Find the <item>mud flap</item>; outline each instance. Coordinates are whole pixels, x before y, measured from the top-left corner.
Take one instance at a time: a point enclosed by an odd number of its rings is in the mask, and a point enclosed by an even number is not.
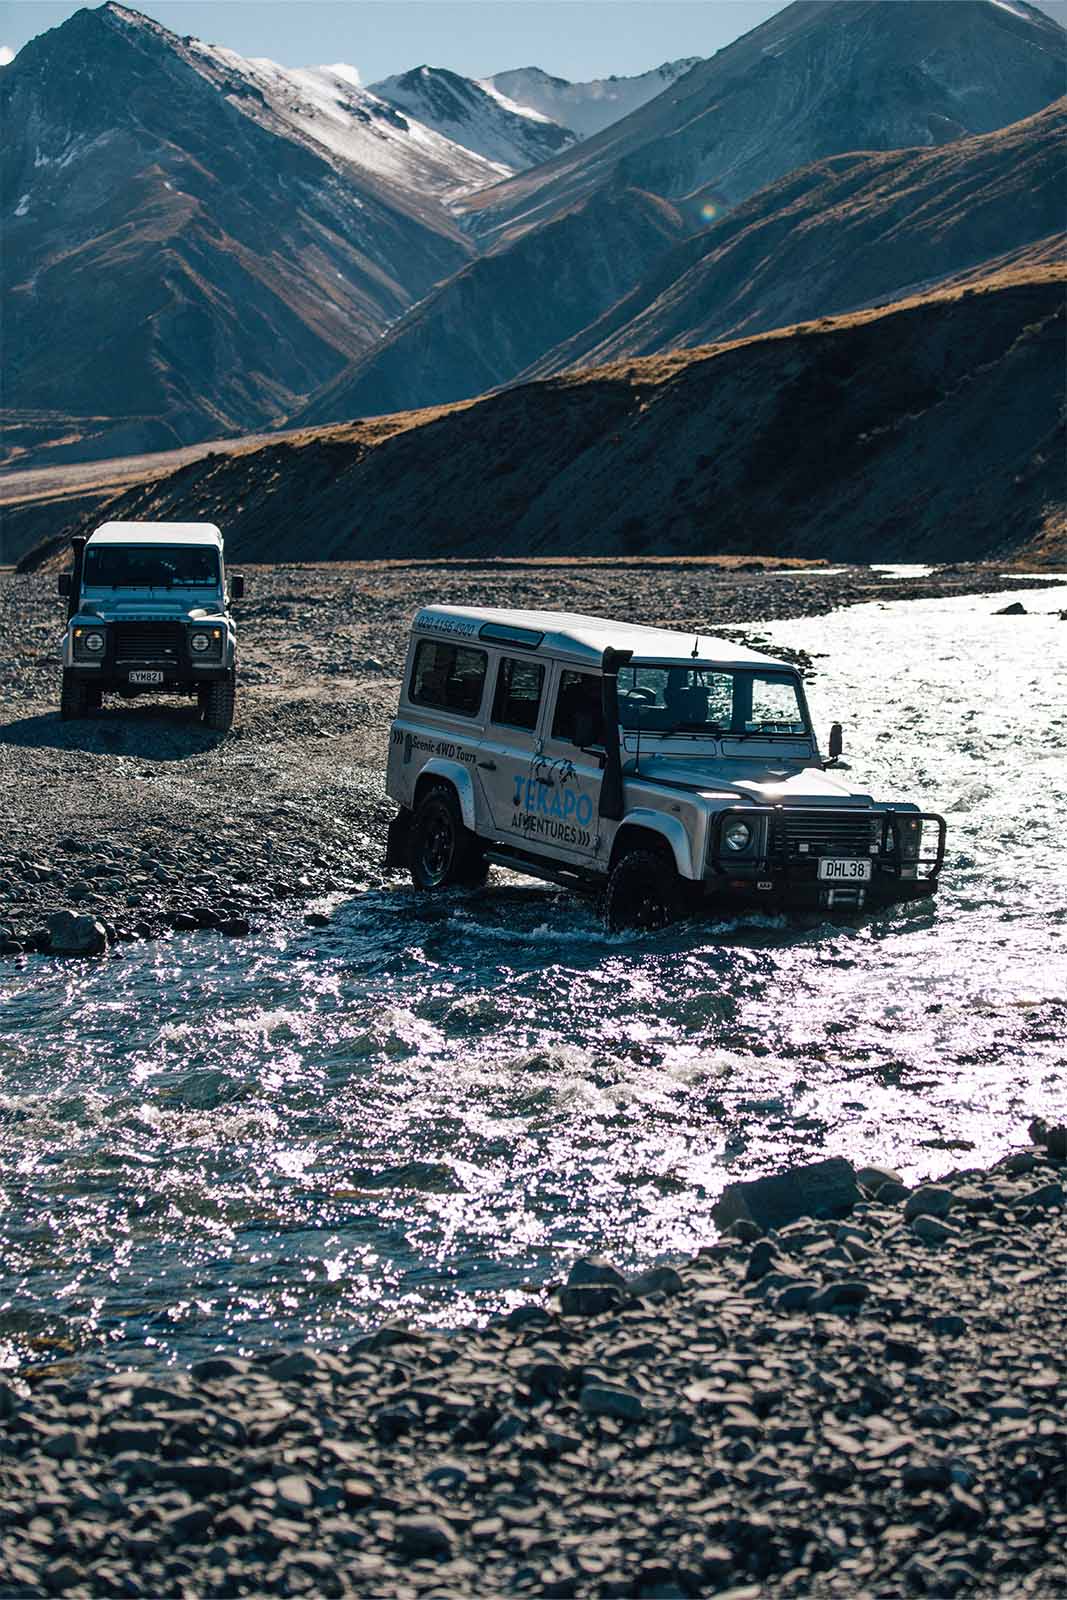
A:
[[[411,812],[402,808],[388,825],[385,864],[386,869],[406,869],[409,864],[408,846],[412,816]]]

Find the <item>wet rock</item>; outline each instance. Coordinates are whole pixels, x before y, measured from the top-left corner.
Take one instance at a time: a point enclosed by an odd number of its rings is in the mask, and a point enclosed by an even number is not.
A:
[[[805,1216],[817,1217],[843,1215],[862,1199],[851,1164],[842,1158],[835,1158],[795,1168],[779,1175],[728,1185],[712,1210],[712,1217],[720,1229],[741,1218],[756,1222],[762,1229],[777,1228]]]
[[[93,956],[103,954],[107,947],[106,931],[102,923],[93,917],[64,910],[51,914],[47,920],[50,950],[55,954],[66,955]]]
[[[242,937],[250,933],[250,924],[247,918],[239,916],[229,916],[218,923],[218,931],[229,937]]]
[[[819,1292],[819,1285],[816,1280],[806,1279],[795,1279],[780,1289],[774,1302],[778,1310],[787,1312],[806,1309],[814,1296]]]
[[[856,1170],[855,1177],[856,1183],[865,1190],[873,1194],[877,1193],[881,1186],[888,1183],[901,1185],[902,1181],[900,1173],[893,1169],[882,1168],[875,1166],[866,1166]]]
[[[1065,1191],[1063,1185],[1057,1181],[1042,1186],[1024,1195],[1016,1202],[1018,1206],[1030,1208],[1051,1208],[1065,1206]]]
[[[561,1311],[568,1316],[596,1316],[614,1308],[622,1302],[626,1288],[626,1278],[607,1261],[596,1258],[582,1258],[572,1265],[567,1283],[559,1292]]]
[[[305,914],[304,919],[304,925],[313,928],[323,928],[329,926],[331,920],[329,916],[324,913],[311,911]]]
[[[1052,1159],[1059,1161],[1067,1160],[1067,1124],[1050,1124],[1042,1118],[1036,1118],[1030,1123],[1029,1134],[1034,1144],[1045,1148]]]
[[[997,610],[993,615],[1002,616],[1016,616],[1028,614],[1026,608],[1022,603],[1017,601]]]

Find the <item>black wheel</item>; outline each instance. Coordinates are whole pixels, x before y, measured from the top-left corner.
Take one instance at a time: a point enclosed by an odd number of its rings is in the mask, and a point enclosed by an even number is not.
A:
[[[224,732],[229,730],[233,722],[235,698],[235,681],[232,673],[226,678],[212,683],[198,692],[198,701],[205,726],[215,731]]]
[[[674,862],[666,854],[651,850],[634,850],[623,854],[610,874],[603,902],[604,917],[611,932],[629,929],[660,929],[676,920],[681,911],[681,890]]]
[[[463,824],[458,800],[452,788],[440,786],[431,790],[420,802],[415,812],[409,835],[409,862],[412,879],[416,887],[426,891],[455,885],[474,886],[485,881],[488,871],[482,847],[476,837]]]
[[[83,681],[76,678],[72,672],[64,670],[63,674],[60,705],[60,716],[63,721],[84,718],[89,712],[91,690]]]

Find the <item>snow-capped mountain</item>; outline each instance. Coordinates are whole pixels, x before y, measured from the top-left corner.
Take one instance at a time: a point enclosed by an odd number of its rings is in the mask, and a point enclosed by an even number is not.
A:
[[[485,158],[506,176],[539,163],[576,143],[577,135],[538,111],[514,103],[488,80],[482,83],[441,68],[423,65],[403,74],[392,76],[371,85],[371,93],[454,143]]]
[[[700,57],[689,57],[665,63],[641,75],[573,82],[553,76],[538,67],[519,68],[498,73],[482,81],[483,85],[500,93],[512,104],[569,128],[582,138],[587,138],[626,116],[658,95],[697,65]]]
[[[55,448],[57,459],[123,454],[276,425],[432,288],[470,258],[472,248],[434,191],[476,179],[488,163],[406,120],[383,102],[367,101],[339,75],[297,83],[183,40],[128,8],[108,4],[77,12],[61,26],[29,42],[0,74],[0,216],[3,226],[5,444],[9,450]],[[346,130],[329,111],[350,88],[355,109]]]
[[[644,278],[656,281],[655,250],[668,251],[680,230],[692,233],[791,172],[847,153],[942,145],[1023,120],[1063,94],[1065,31],[1021,0],[907,0],[799,0],[627,117],[541,166],[464,199],[459,206],[486,252],[419,303],[386,337],[310,403],[317,422],[463,399],[514,381],[554,348],[546,336],[593,301],[589,280],[604,283],[601,317]],[[733,255],[731,271],[764,274],[775,234],[790,227],[787,208],[754,238],[759,248]],[[609,277],[601,269],[603,231],[613,210],[641,219],[638,248],[616,239]],[[918,230],[912,282],[941,275],[940,233]],[[846,246],[843,262],[834,261],[833,305],[848,306],[852,256]],[[844,214],[819,238],[825,254],[850,237]],[[1003,181],[989,213],[1015,205],[1014,192]],[[647,221],[656,205],[672,219],[670,227],[651,229]],[[542,350],[521,368],[514,362],[543,339]],[[717,285],[702,281],[701,292],[714,307]],[[976,202],[964,192],[954,199],[965,212]]]
[[[344,64],[292,69],[263,58],[247,59],[227,49],[192,40],[179,42],[179,52],[246,115],[271,129],[325,150],[332,157],[417,196],[445,199],[497,182],[530,162],[507,161],[455,140],[359,83],[357,70]]]

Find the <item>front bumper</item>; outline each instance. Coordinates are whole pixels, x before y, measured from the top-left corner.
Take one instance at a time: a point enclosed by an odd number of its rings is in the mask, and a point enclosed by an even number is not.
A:
[[[858,813],[837,813],[837,818],[853,823],[852,836],[838,843],[830,837],[797,843],[796,835],[806,823],[824,826],[836,818],[824,808],[738,806],[719,812],[712,823],[703,888],[711,895],[743,898],[777,907],[858,909],[928,896],[936,891],[945,853],[946,823],[939,814],[883,810],[861,814],[871,827],[866,851],[859,849],[855,837]],[[819,861],[870,862],[870,877],[864,881],[826,881],[820,878]],[[724,845],[724,830],[737,820],[754,828],[755,844],[749,852],[733,852]]]
[[[73,634],[68,632],[64,648],[64,666],[76,680],[105,691],[133,694],[172,690],[187,691],[231,677],[234,666],[234,639],[223,632],[220,654],[209,652],[206,657],[192,652],[189,646],[190,629],[186,624],[168,621],[155,625],[150,623],[118,624],[109,621],[97,627],[105,636],[105,647],[98,657],[76,654]],[[153,676],[147,683],[138,677],[146,673]],[[206,626],[221,628],[222,623],[215,621]]]

